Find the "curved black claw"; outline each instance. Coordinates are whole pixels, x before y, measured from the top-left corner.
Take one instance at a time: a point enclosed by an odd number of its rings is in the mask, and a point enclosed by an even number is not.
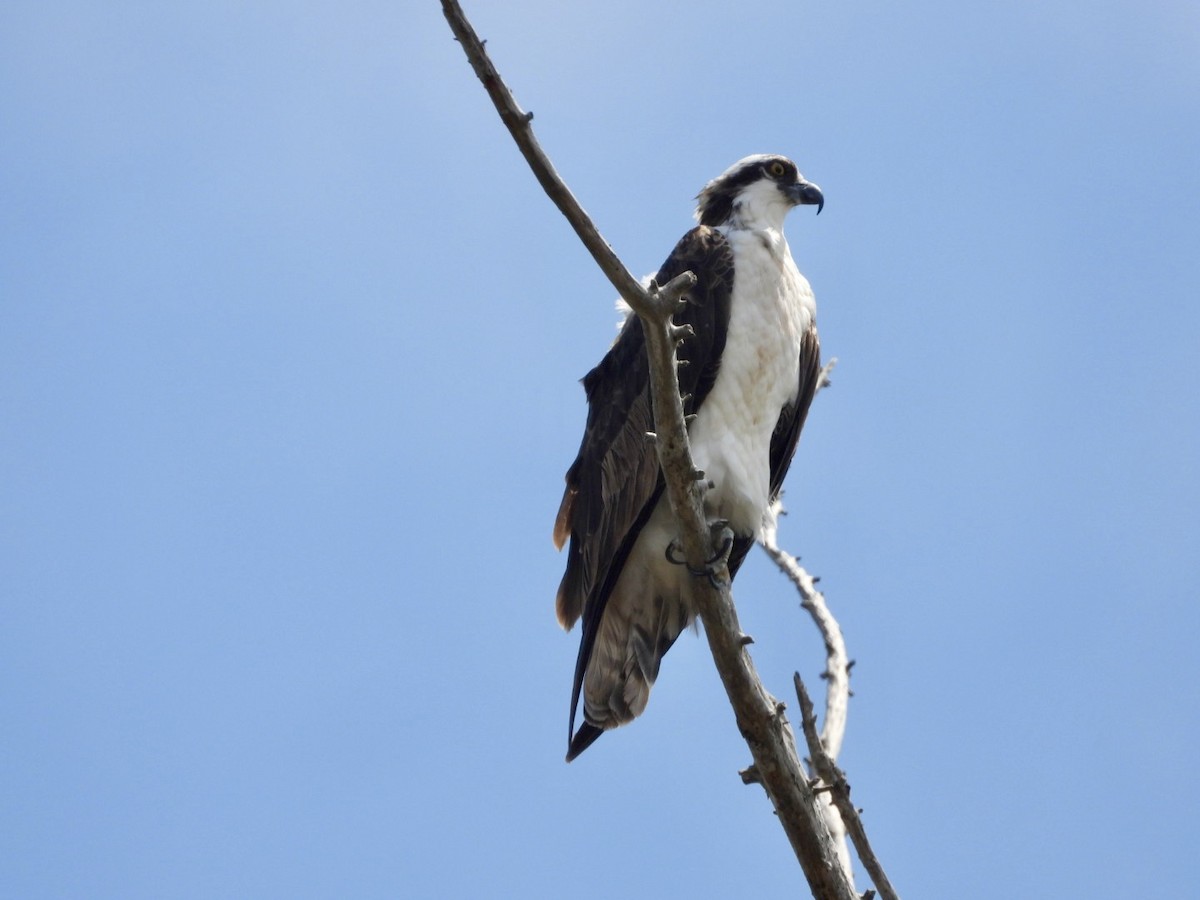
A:
[[[733,546],[734,536],[727,520],[719,519],[709,523],[710,535],[714,541],[720,541],[717,551],[710,559],[706,560],[706,566],[711,566],[719,560],[726,560]]]
[[[710,524],[710,532],[715,540],[719,539],[720,543],[714,555],[705,561],[705,565],[700,568],[691,567],[685,558],[676,557],[677,541],[673,539],[665,548],[664,555],[667,561],[672,564],[685,566],[690,574],[696,577],[705,577],[715,589],[721,589],[716,577],[719,564],[726,563],[734,542],[733,532],[729,529],[727,520],[716,520]]]
[[[711,564],[715,560],[720,558],[721,554],[708,561],[704,567],[699,569],[691,567],[685,558],[676,557],[677,544],[677,540],[671,540],[665,549],[664,556],[669,563],[686,567],[691,575],[698,577],[712,577],[713,571]]]
[[[715,543],[719,542],[715,553],[706,563],[704,573],[715,590],[720,590],[721,586],[716,577],[718,566],[727,564],[734,542],[734,533],[729,527],[728,520],[719,519],[709,523],[711,538]]]

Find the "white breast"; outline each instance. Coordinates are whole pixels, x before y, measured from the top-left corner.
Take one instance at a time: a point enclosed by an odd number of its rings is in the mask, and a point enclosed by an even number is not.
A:
[[[783,234],[776,230],[723,229],[734,254],[734,279],[729,328],[717,378],[690,429],[691,447],[697,465],[715,485],[705,499],[712,517],[726,518],[737,533],[758,535],[769,512],[770,440],[784,406],[795,399],[798,388],[800,341],[815,317],[815,303],[809,284],[796,267]]]

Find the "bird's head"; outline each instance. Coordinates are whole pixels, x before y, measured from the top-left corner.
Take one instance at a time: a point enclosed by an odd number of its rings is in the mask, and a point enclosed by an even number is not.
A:
[[[742,159],[704,187],[697,198],[696,218],[703,225],[714,226],[735,224],[754,229],[768,227],[780,229],[788,211],[796,205],[817,205],[819,213],[823,207],[823,196],[818,186],[805,180],[790,159],[777,155],[759,154]]]

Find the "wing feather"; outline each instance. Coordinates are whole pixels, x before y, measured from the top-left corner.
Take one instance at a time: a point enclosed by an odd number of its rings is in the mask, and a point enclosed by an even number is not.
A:
[[[808,412],[818,387],[821,367],[819,339],[814,321],[802,338],[799,363],[799,381],[796,399],[783,409],[772,437],[770,455],[771,500],[777,499],[795,453]]]
[[[644,435],[654,430],[644,332],[637,316],[630,316],[610,351],[583,380],[588,402],[588,418],[579,452],[566,475],[566,487],[555,524],[554,541],[560,547],[569,540],[567,566],[557,594],[556,611],[560,624],[569,630],[582,615],[583,625],[571,704],[572,729],[582,681],[588,665],[605,605],[632,547],[658,501],[663,485],[654,448]],[[722,233],[702,225],[684,235],[656,275],[662,285],[688,269],[697,276],[697,283],[689,292],[674,322],[691,325],[695,333],[678,349],[680,385],[687,415],[697,410],[714,383],[728,325],[733,276],[732,250]]]

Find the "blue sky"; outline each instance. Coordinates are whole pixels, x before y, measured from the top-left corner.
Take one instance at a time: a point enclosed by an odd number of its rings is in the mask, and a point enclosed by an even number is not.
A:
[[[645,717],[562,763],[576,636],[557,629],[552,602],[562,565],[549,533],[585,413],[579,380],[613,337],[613,293],[527,171],[433,3],[17,3],[0,11],[0,893],[15,897],[773,896],[805,888],[764,798],[735,775],[748,762],[702,640],[684,636],[668,658]],[[1186,896],[1197,809],[1200,376],[1200,13],[1194,3],[758,3],[625,3],[469,3],[466,9],[570,186],[635,273],[653,271],[686,227],[700,186],[747,153],[785,152],[826,192],[825,213],[794,212],[788,238],[817,295],[824,352],[839,359],[832,388],[817,398],[789,483],[781,540],[820,576],[857,662],[844,763],[878,852],[904,897]],[[764,678],[784,698],[794,669],[816,686],[822,646],[783,578],[755,554],[734,590]]]

